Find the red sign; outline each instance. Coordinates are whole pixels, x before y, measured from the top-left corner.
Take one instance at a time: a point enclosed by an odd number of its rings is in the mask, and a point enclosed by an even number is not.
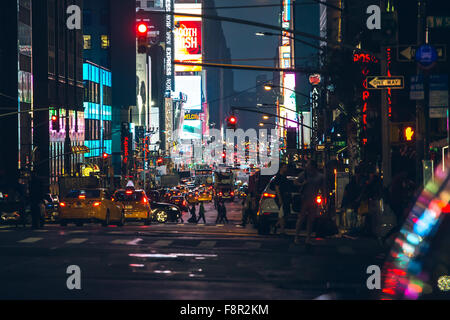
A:
[[[311,85],[318,85],[321,81],[321,76],[318,74],[314,74],[309,76],[309,81]]]
[[[184,55],[192,55],[201,54],[201,43],[202,39],[201,30],[202,21],[180,21],[180,27],[176,31],[177,40],[176,47],[177,53]]]
[[[129,156],[128,149],[128,139],[129,141],[128,137],[125,137],[124,140],[124,157],[123,162],[126,164],[128,160],[128,154]]]

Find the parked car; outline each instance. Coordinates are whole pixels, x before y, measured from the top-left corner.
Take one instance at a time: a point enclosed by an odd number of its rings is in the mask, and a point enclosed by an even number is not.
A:
[[[27,206],[19,194],[9,193],[0,191],[0,224],[15,224],[16,226],[23,223],[23,225],[31,223],[31,216],[29,213],[29,206]]]
[[[103,226],[108,226],[112,222],[116,222],[119,226],[123,226],[125,222],[125,212],[123,204],[114,200],[113,198],[106,189],[97,188],[95,189],[80,189],[71,191],[61,199],[59,210],[59,222],[61,226],[65,226],[69,223],[74,223],[78,226],[82,226],[85,222],[93,222],[102,223]]]

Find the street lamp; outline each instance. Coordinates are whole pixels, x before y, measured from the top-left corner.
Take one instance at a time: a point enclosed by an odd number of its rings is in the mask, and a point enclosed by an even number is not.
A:
[[[263,117],[261,117],[265,120],[268,120],[269,118],[269,116],[267,115],[263,115]]]

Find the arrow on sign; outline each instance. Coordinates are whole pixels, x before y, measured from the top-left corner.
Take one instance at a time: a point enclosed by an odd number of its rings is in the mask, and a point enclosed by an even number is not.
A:
[[[391,77],[381,76],[376,76],[374,77],[367,77],[366,79],[367,85],[367,89],[403,89],[404,87],[404,77],[402,76]]]
[[[415,48],[412,48],[411,46],[409,47],[408,47],[402,51],[400,51],[400,54],[407,58],[408,60],[412,60],[412,59],[415,55]]]

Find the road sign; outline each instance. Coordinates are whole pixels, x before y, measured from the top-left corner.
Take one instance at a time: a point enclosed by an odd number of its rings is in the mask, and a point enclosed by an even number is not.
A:
[[[415,58],[419,65],[426,68],[430,67],[436,62],[438,58],[436,49],[432,46],[428,44],[424,44],[417,49],[416,52]]]
[[[424,98],[424,87],[423,76],[421,75],[411,76],[410,89],[410,100],[423,100]]]
[[[415,60],[416,53],[417,47],[416,45],[399,45],[397,49],[397,61],[402,62],[414,62]],[[438,60],[439,61],[446,61],[446,45],[440,44],[436,44],[432,46],[436,49]]]
[[[403,89],[404,87],[404,77],[402,76],[395,76],[391,77],[383,76],[370,76],[366,78],[366,88],[369,89]]]
[[[430,118],[447,118],[447,111],[449,104],[448,99],[449,101],[448,88],[448,75],[430,75],[430,91],[429,98]]]
[[[450,28],[450,17],[446,16],[428,16],[427,19],[427,27],[432,28]]]

